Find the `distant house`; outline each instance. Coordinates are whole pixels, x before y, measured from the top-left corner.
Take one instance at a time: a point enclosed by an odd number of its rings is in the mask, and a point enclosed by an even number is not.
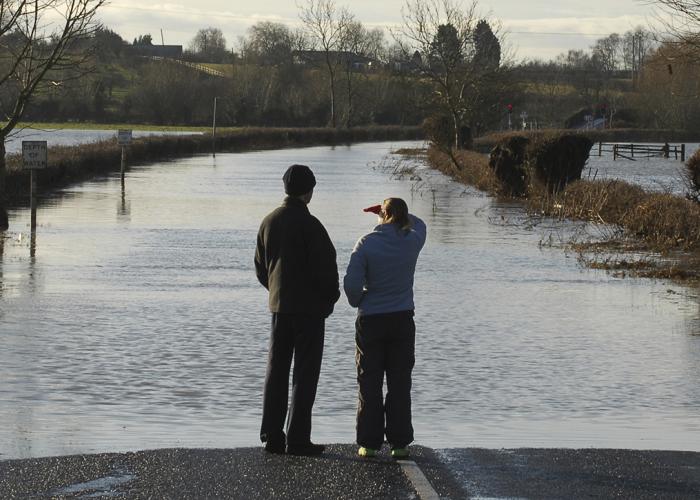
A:
[[[399,73],[413,73],[418,71],[422,66],[422,58],[421,54],[416,50],[410,60],[404,59],[397,59],[391,62],[391,66],[393,70]]]
[[[358,72],[368,72],[376,70],[379,66],[379,62],[374,59],[347,51],[331,51],[327,54],[330,60],[344,66],[350,65],[352,70]],[[314,67],[320,67],[326,64],[326,52],[313,50],[293,51],[293,59],[295,64],[306,65]]]
[[[132,54],[140,56],[174,58],[181,58],[183,53],[183,49],[182,45],[158,45],[136,44],[129,46]]]

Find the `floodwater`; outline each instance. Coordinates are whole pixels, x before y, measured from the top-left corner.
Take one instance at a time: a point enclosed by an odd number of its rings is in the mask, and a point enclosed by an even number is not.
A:
[[[14,130],[6,140],[5,145],[7,153],[11,154],[21,152],[22,148],[22,141],[47,141],[49,147],[54,146],[65,146],[110,140],[117,137],[117,130],[90,130],[68,129],[43,129],[26,128]],[[160,131],[144,131],[136,130],[132,132],[134,138],[164,135],[199,135],[202,134],[198,132]]]
[[[503,203],[459,185],[432,171],[419,170],[420,180],[392,175],[380,164],[390,149],[408,144],[377,143],[196,157],[130,168],[123,191],[117,175],[68,188],[40,204],[36,239],[28,237],[29,212],[23,208],[10,212],[10,228],[0,258],[0,458],[24,457],[171,447],[233,447],[257,445],[269,325],[266,292],[256,281],[252,263],[256,233],[261,219],[282,201],[282,174],[290,163],[308,163],[319,181],[310,208],[326,226],[336,246],[341,278],[356,239],[372,228],[376,219],[360,210],[389,196],[402,196],[429,227],[428,241],[419,260],[416,276],[417,363],[414,373],[414,423],[417,443],[435,447],[619,447],[700,451],[700,310],[697,293],[666,282],[617,278],[579,266],[576,257],[546,243],[574,229],[572,225],[543,221],[530,224],[518,205]],[[315,412],[313,437],[316,442],[353,442],[356,399],[354,359],[354,312],[342,297],[327,325],[326,348]]]
[[[619,179],[630,183],[639,185],[650,191],[669,193],[680,195],[685,195],[688,191],[685,163],[680,161],[680,153],[677,160],[671,150],[670,158],[651,157],[647,158],[635,155],[634,160],[619,158],[613,161],[613,154],[604,152],[599,156],[599,146],[597,142],[591,150],[589,160],[582,174],[583,178],[590,179]],[[700,146],[696,143],[686,144],[686,160],[691,157]],[[611,148],[608,144],[607,149]]]

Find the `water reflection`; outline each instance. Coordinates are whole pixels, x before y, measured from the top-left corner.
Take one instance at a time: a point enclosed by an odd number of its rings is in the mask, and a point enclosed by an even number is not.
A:
[[[579,268],[575,258],[558,249],[537,245],[548,231],[567,231],[568,225],[549,220],[527,227],[518,204],[501,203],[428,170],[419,172],[431,189],[417,189],[415,183],[371,168],[394,145],[374,144],[349,147],[317,148],[216,155],[216,169],[210,156],[130,169],[127,191],[117,175],[71,187],[43,204],[33,255],[27,241],[6,240],[0,267],[0,315],[0,422],[0,439],[5,457],[179,446],[243,446],[256,445],[269,325],[266,292],[257,284],[252,267],[255,236],[261,219],[283,199],[281,175],[290,163],[311,164],[318,182],[310,210],[325,223],[337,249],[342,274],[356,239],[375,224],[361,209],[392,195],[407,198],[413,211],[429,223],[429,236],[416,273],[418,359],[414,379],[415,426],[419,442],[433,446],[611,446],[698,449],[700,424],[698,302],[681,288],[664,282],[614,278],[602,272]],[[321,442],[353,441],[355,399],[353,311],[342,298],[329,322],[313,435]],[[26,226],[26,209],[10,214],[14,235]]]
[[[28,269],[27,274],[28,277],[27,282],[28,288],[27,290],[30,295],[34,296],[37,290],[36,290],[38,278],[37,274],[41,272],[37,266],[36,251],[37,253],[37,235],[36,230],[30,232]]]
[[[121,195],[117,210],[117,220],[121,223],[126,223],[130,222],[131,202],[127,200],[126,193],[125,181],[123,177],[121,179]]]
[[[6,233],[5,231],[0,230],[0,300],[2,299],[4,287],[3,274],[3,261]],[[0,307],[0,320],[2,320],[3,313],[3,309]]]

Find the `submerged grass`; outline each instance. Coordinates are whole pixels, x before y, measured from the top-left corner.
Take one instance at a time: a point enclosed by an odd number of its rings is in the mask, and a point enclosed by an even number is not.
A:
[[[619,226],[624,230],[625,235],[642,241],[649,250],[665,253],[677,250],[700,252],[700,205],[676,195],[647,192],[638,186],[619,181],[590,181],[582,180],[572,183],[563,190],[553,195],[540,192],[532,194],[527,201],[529,207],[545,215],[590,221]]]
[[[619,180],[590,180],[582,179],[570,183],[562,190],[552,193],[543,185],[531,181],[523,200],[528,210],[532,215],[587,221],[613,228],[605,241],[600,241],[571,244],[579,253],[581,261],[594,268],[607,269],[620,274],[684,280],[700,280],[700,203],[676,195],[648,192],[638,186]],[[484,154],[466,151],[448,155],[432,147],[428,153],[429,163],[435,168],[459,181],[504,198],[501,187]],[[654,252],[656,257],[630,259],[628,252],[645,252],[647,256]],[[623,256],[610,256],[621,252]]]

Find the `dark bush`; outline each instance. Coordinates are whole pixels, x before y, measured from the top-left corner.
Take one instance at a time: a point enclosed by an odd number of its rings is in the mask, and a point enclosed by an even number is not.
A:
[[[528,180],[527,171],[525,165],[525,158],[526,148],[529,142],[527,138],[515,135],[507,137],[498,145],[494,147],[489,156],[489,165],[494,172],[501,185],[501,190],[505,195],[521,197],[525,195],[527,190]]]
[[[616,128],[631,128],[638,127],[640,122],[639,115],[638,111],[632,108],[620,108],[614,115],[614,124]]]
[[[697,202],[700,202],[700,149],[689,158],[686,164],[689,184],[689,198]]]
[[[453,147],[455,143],[455,137],[453,120],[449,117],[445,115],[434,115],[425,119],[423,123],[423,128],[426,138],[436,147],[444,151],[450,151]]]
[[[585,125],[585,116],[594,114],[592,108],[583,108],[578,111],[569,117],[565,119],[564,124],[564,128],[578,128]]]
[[[590,150],[593,145],[592,140],[582,135],[567,134],[561,135],[544,135],[537,137],[528,145],[526,154],[529,168],[534,172],[536,178],[547,187],[550,192],[556,192],[562,190],[570,181],[581,179],[581,173],[589,157]]]
[[[470,127],[466,126],[462,126],[460,129],[460,140],[459,149],[472,149],[473,145],[472,132]]]

